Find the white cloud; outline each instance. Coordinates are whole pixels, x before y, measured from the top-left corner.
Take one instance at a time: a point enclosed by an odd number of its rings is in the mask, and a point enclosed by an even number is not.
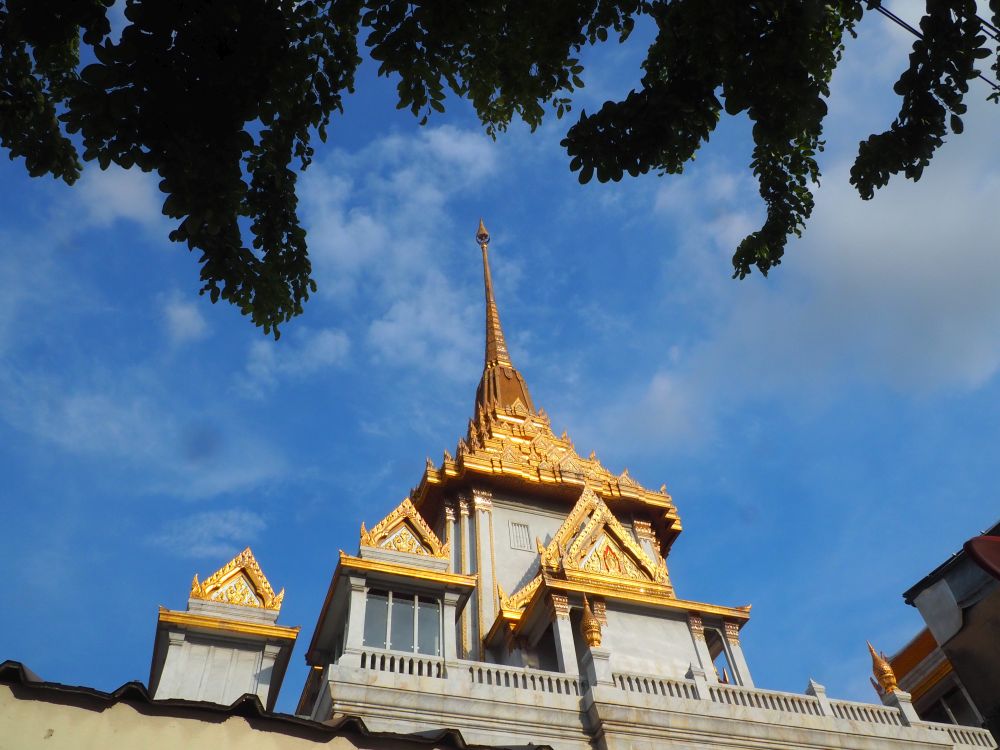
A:
[[[204,338],[208,331],[208,326],[197,305],[193,302],[185,301],[178,295],[172,295],[163,305],[163,313],[164,321],[170,341],[176,345]]]
[[[477,336],[474,312],[481,299],[474,289],[454,284],[453,258],[475,262],[470,238],[475,226],[455,229],[449,215],[450,203],[483,185],[499,171],[499,147],[481,133],[444,126],[424,129],[412,136],[391,135],[380,139],[355,154],[338,153],[311,168],[303,180],[303,203],[314,267],[323,298],[353,313],[363,309],[366,346],[375,361],[396,366],[434,369],[451,377],[466,372],[475,359]],[[363,308],[353,303],[359,295],[366,299]]]
[[[842,123],[830,137],[844,144],[837,162],[825,169],[823,185],[816,193],[816,210],[802,239],[790,241],[783,263],[765,280],[758,273],[739,283],[724,274],[733,248],[760,220],[746,210],[759,202],[744,174],[736,174],[730,179],[710,164],[661,187],[653,199],[654,206],[672,220],[685,216],[678,254],[667,262],[665,296],[675,302],[700,335],[674,361],[664,362],[646,382],[637,382],[606,408],[603,421],[609,429],[621,430],[626,419],[644,427],[645,434],[694,448],[716,433],[720,416],[763,399],[808,408],[829,404],[862,386],[886,389],[912,398],[977,389],[997,377],[1000,367],[1000,298],[996,293],[1000,264],[996,243],[1000,221],[992,208],[1000,203],[1000,162],[993,150],[992,112],[981,97],[971,98],[965,133],[942,148],[917,184],[898,177],[870,201],[862,201],[848,182],[853,150]]]
[[[125,219],[149,226],[156,226],[164,221],[161,211],[162,200],[158,191],[155,175],[143,172],[136,168],[125,170],[113,165],[106,170],[101,170],[91,164],[84,172],[75,189],[77,197],[86,212],[90,223],[102,227],[108,226],[120,219]]]
[[[276,386],[280,377],[305,378],[327,369],[345,364],[350,352],[350,338],[340,329],[327,328],[317,330],[299,329],[277,341],[267,340],[256,340],[251,345],[245,372],[240,382],[240,388],[244,395],[260,398],[266,391]]]
[[[87,382],[65,381],[59,377],[0,368],[0,418],[17,430],[71,454],[112,462],[117,470],[128,473],[135,494],[161,494],[188,499],[202,499],[258,487],[286,474],[283,455],[237,425],[225,432],[213,426],[219,422],[232,423],[233,419],[215,419],[209,415],[178,411],[158,397],[162,387],[151,369],[141,368],[112,374],[88,373]]]
[[[149,542],[177,556],[228,559],[256,538],[267,526],[261,514],[245,510],[228,509],[202,512],[169,522],[157,533],[149,537]]]

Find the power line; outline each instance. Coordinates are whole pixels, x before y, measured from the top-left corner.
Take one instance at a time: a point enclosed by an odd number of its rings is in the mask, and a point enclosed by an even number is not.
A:
[[[917,29],[891,11],[879,4],[874,8],[884,16],[920,39],[924,38],[923,34]],[[1000,91],[1000,84],[988,78],[981,73],[977,72],[976,76],[984,81],[996,91]],[[991,29],[997,29],[976,15],[982,26],[987,26]],[[994,39],[998,39],[996,38],[987,32],[987,35]]]

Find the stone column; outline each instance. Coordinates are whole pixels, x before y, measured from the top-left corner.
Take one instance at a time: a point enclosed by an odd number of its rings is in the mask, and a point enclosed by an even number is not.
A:
[[[349,590],[349,600],[344,653],[340,658],[339,663],[346,666],[360,667],[360,657],[363,646],[365,612],[366,602],[366,579],[359,576],[349,576],[348,580]]]
[[[701,616],[696,614],[690,613],[688,616],[688,622],[698,661],[698,665],[703,672],[707,681],[716,684],[718,680],[711,656],[704,634],[704,628]]]
[[[281,645],[269,643],[264,646],[261,660],[260,669],[257,676],[256,694],[265,708],[267,709],[269,695],[273,673],[275,663],[281,651]]]
[[[186,654],[184,650],[185,636],[182,632],[173,631],[168,633],[168,647],[163,667],[161,671],[153,698],[160,699],[179,697],[184,694],[181,689],[183,676],[185,672],[185,660]]]
[[[457,631],[456,624],[456,611],[459,598],[459,594],[452,592],[445,592],[443,599],[443,632],[442,655],[447,662],[458,658],[456,638]]]
[[[734,622],[725,621],[724,626],[725,639],[736,683],[746,687],[755,687],[739,641],[739,626]]]
[[[470,552],[470,500],[466,498],[459,498],[459,533],[461,573],[466,574],[472,573],[473,556]],[[475,601],[470,601],[466,606],[461,617],[461,653],[463,659],[478,659],[479,650],[473,636],[475,619]]]
[[[479,489],[473,491],[473,506],[475,513],[476,566],[478,573],[477,596],[478,624],[476,639],[480,643],[494,622],[497,613],[494,555],[494,543],[492,529],[492,494]]]
[[[550,594],[552,605],[554,611],[553,632],[555,643],[559,670],[567,674],[579,675],[579,666],[569,613],[569,607],[568,598],[564,595]]]

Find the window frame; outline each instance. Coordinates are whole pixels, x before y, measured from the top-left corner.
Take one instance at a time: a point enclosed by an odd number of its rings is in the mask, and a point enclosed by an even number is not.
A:
[[[362,626],[362,647],[367,648],[377,648],[404,653],[410,653],[430,657],[441,657],[443,648],[443,605],[440,597],[431,594],[385,588],[367,587],[365,591],[365,617]],[[393,596],[412,598],[414,606],[411,625],[412,647],[408,650],[394,647],[392,642],[393,610]],[[368,608],[369,596],[373,593],[386,595],[387,603],[383,646],[365,643],[365,638],[368,620]],[[420,650],[420,613],[422,604],[436,608],[436,653],[427,653]]]

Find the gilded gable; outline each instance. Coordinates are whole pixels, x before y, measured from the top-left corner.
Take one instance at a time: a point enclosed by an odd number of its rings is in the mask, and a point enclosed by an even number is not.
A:
[[[213,601],[250,607],[280,610],[284,594],[284,589],[276,595],[249,548],[248,547],[201,583],[196,573],[193,579],[190,595],[193,599]]]
[[[441,542],[407,497],[400,505],[369,531],[362,522],[360,537],[360,544],[364,546],[420,555],[444,558],[448,558],[448,545]]]

